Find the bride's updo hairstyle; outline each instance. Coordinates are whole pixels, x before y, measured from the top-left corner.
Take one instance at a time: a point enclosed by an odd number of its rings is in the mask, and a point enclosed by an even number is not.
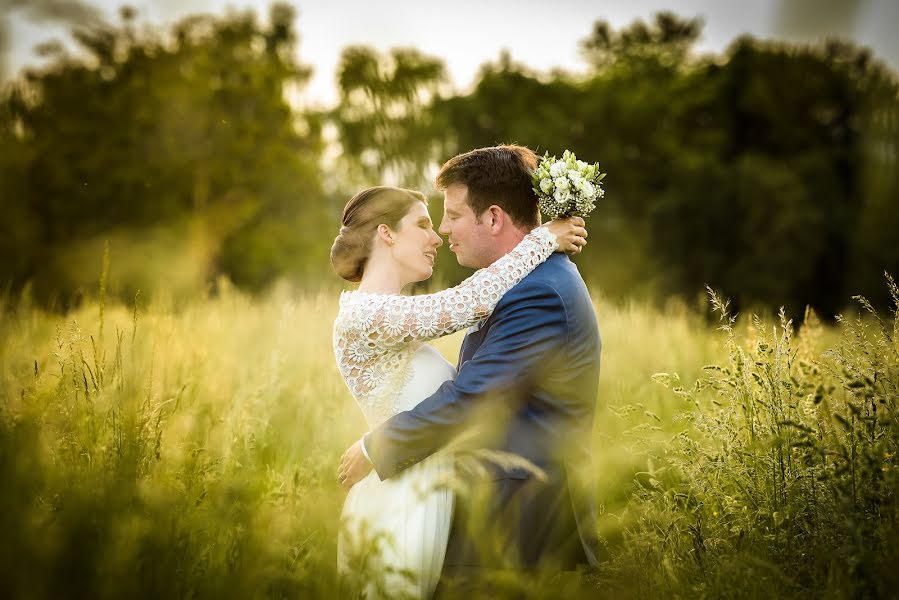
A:
[[[360,282],[371,251],[373,242],[378,226],[383,223],[395,231],[398,227],[399,223],[417,201],[427,204],[427,197],[419,192],[402,188],[383,186],[375,186],[359,192],[346,204],[341,218],[342,227],[331,248],[330,257],[333,268],[340,277],[352,282]]]

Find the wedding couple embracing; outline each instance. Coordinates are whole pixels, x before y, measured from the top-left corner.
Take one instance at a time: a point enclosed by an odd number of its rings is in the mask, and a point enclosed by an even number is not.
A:
[[[429,295],[402,295],[407,284],[430,279],[442,238],[435,233],[423,193],[399,188],[375,187],[356,194],[344,208],[341,231],[331,250],[331,263],[342,278],[359,283],[358,290],[342,292],[334,332],[334,348],[340,372],[368,422],[369,431],[343,454],[337,474],[347,491],[337,560],[343,573],[354,570],[359,551],[369,554],[366,597],[395,596],[428,598],[477,588],[497,573],[570,571],[598,564],[597,512],[590,447],[600,366],[600,339],[591,297],[569,254],[579,254],[588,236],[581,217],[557,219],[542,226],[532,176],[537,165],[535,153],[521,146],[506,145],[474,150],[450,159],[435,178],[446,199],[439,229],[461,265],[479,269],[461,285]],[[425,342],[467,329],[456,368]]]

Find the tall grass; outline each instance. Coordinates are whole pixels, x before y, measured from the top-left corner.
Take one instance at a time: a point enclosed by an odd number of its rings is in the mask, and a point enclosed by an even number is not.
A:
[[[0,531],[0,596],[12,598],[117,597],[348,597],[358,592],[336,578],[336,540],[343,495],[334,478],[340,453],[364,431],[365,425],[334,365],[330,339],[337,294],[328,292],[300,295],[281,287],[262,299],[252,299],[222,283],[215,298],[199,298],[177,309],[163,300],[126,306],[100,298],[65,316],[46,314],[22,298],[0,302]],[[622,596],[882,595],[895,583],[896,532],[897,369],[896,320],[883,321],[873,311],[841,322],[839,332],[821,326],[811,313],[797,335],[785,315],[772,327],[758,319],[734,321],[721,301],[713,296],[723,331],[708,329],[703,318],[678,305],[659,310],[646,305],[596,303],[605,346],[594,445],[602,513],[600,525],[613,559],[577,585],[515,578],[501,583],[497,593],[510,597],[607,593]],[[453,362],[462,336],[458,333],[435,344]]]
[[[37,598],[76,595],[95,597],[181,597],[328,596],[335,583],[322,573],[333,573],[337,522],[335,510],[343,500],[334,480],[335,451],[354,440],[363,425],[334,370],[329,338],[335,306],[325,295],[291,301],[283,297],[259,305],[228,289],[216,300],[201,301],[176,314],[162,303],[136,312],[120,305],[104,307],[105,330],[116,333],[102,345],[88,332],[101,330],[99,302],[62,318],[24,307],[4,307],[0,437],[1,518],[6,535],[0,567],[8,596]]]
[[[686,387],[679,376],[660,372],[653,377],[691,409],[675,419],[684,427],[652,453],[645,472],[637,474],[638,487],[629,508],[639,514],[638,526],[629,529],[616,564],[636,577],[638,595],[669,595],[688,590],[717,597],[821,597],[890,597],[899,581],[895,568],[899,561],[899,489],[897,475],[899,440],[899,290],[888,275],[889,288],[895,304],[889,325],[863,297],[855,298],[864,312],[852,319],[839,317],[840,335],[833,348],[822,352],[822,337],[829,337],[814,313],[808,310],[799,334],[782,310],[774,326],[753,315],[745,335],[738,335],[728,304],[710,290],[710,299],[726,343],[725,359],[704,367],[705,375]]]

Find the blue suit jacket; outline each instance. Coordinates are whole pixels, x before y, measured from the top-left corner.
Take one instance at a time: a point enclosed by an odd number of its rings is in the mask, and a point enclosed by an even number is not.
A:
[[[481,329],[467,335],[462,347],[457,376],[411,410],[397,414],[366,435],[365,446],[375,469],[382,481],[431,455],[454,437],[485,419],[483,409],[501,408],[490,412],[491,432],[479,442],[485,447],[517,454],[544,470],[546,479],[533,477],[531,471],[518,467],[493,467],[489,478],[493,491],[487,511],[503,531],[506,555],[501,566],[478,550],[480,531],[470,531],[469,507],[458,501],[445,563],[446,567],[509,567],[509,557],[520,567],[548,565],[570,569],[579,563],[598,564],[598,546],[595,491],[590,446],[598,384],[601,344],[594,309],[586,287],[575,266],[566,255],[556,253],[505,294]]]

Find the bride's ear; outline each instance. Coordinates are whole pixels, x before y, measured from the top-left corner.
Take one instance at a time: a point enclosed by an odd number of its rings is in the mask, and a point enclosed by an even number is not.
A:
[[[389,246],[393,246],[395,242],[393,235],[393,233],[390,229],[386,224],[380,224],[377,229],[377,235],[385,244]]]

